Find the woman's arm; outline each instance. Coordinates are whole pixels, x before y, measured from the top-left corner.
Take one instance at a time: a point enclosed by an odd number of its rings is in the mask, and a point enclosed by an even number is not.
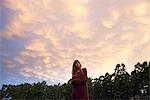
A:
[[[84,69],[82,69],[84,73],[85,74],[83,74],[78,78],[72,78],[71,84],[74,85],[81,85],[86,84],[87,80],[88,80],[87,75],[87,71],[85,67]]]
[[[80,85],[82,81],[82,80],[78,78],[74,78],[71,80],[71,84],[74,85]]]
[[[84,73],[84,75],[82,75],[81,79],[82,78],[81,84],[85,84],[88,80],[87,73],[87,69],[85,68],[82,69]]]

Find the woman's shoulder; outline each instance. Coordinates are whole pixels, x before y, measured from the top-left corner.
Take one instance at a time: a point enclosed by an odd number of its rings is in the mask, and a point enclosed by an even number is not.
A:
[[[82,68],[82,70],[88,70],[86,68]]]
[[[86,73],[87,73],[87,69],[86,68],[82,68],[83,72]]]

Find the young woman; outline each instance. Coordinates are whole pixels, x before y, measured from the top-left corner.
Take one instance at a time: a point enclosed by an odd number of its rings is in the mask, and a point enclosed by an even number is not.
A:
[[[81,65],[79,61],[77,60],[75,60],[72,67],[72,78],[71,82],[72,86],[72,100],[89,100],[88,93],[88,81],[87,83],[88,79],[87,76],[87,72],[86,68],[82,68],[81,70]]]

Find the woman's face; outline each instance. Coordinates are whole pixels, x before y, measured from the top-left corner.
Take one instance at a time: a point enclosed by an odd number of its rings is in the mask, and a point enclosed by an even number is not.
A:
[[[79,68],[81,67],[79,62],[75,62],[75,65],[77,69],[81,69]]]

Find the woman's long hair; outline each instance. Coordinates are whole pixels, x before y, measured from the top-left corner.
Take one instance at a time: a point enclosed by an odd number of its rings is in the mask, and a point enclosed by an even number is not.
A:
[[[81,63],[77,60],[75,60],[72,67],[72,78],[74,74],[77,70],[77,69],[75,65],[75,64],[77,61],[80,65],[81,68]]]

